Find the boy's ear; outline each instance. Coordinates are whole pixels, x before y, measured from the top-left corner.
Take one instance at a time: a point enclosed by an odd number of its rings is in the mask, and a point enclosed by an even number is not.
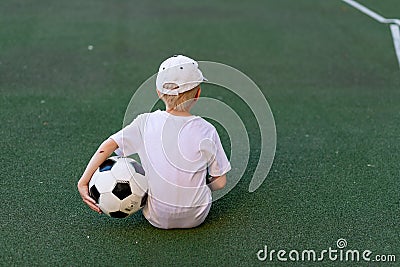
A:
[[[200,97],[201,92],[201,88],[199,88],[195,96],[196,99]]]
[[[160,99],[161,97],[161,93],[156,89],[157,94]]]

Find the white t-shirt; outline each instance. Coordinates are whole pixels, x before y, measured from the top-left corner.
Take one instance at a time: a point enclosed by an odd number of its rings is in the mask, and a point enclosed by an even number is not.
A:
[[[149,195],[147,203],[143,210],[143,214],[152,225],[161,228],[189,228],[197,226],[204,221],[209,211],[212,202],[210,189],[206,184],[206,178],[207,168],[210,175],[214,177],[220,176],[228,172],[231,168],[222,146],[221,142],[215,127],[200,117],[196,116],[175,116],[163,111],[157,111],[139,115],[132,123],[110,137],[120,146],[115,152],[119,155],[127,156],[138,153],[149,183]]]

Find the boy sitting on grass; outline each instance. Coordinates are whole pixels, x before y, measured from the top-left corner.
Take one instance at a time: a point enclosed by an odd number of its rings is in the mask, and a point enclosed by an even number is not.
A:
[[[143,207],[143,213],[145,217],[153,226],[164,229],[179,228],[191,228],[200,225],[205,219],[209,212],[212,200],[211,191],[222,189],[226,183],[226,174],[231,168],[216,130],[212,125],[200,117],[191,114],[190,109],[199,98],[201,90],[200,85],[205,79],[196,61],[185,56],[179,55],[167,59],[160,66],[156,82],[157,93],[166,105],[166,110],[140,114],[132,123],[110,137],[102,143],[91,159],[78,183],[78,189],[84,202],[94,211],[101,212],[95,201],[89,196],[88,184],[92,176],[101,163],[105,161],[115,150],[116,155],[127,156],[138,153],[148,181],[149,188],[147,204]],[[206,182],[207,171],[211,178]]]

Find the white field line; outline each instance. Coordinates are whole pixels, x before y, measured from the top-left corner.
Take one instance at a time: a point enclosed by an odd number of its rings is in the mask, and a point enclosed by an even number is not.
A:
[[[341,0],[344,2],[352,6],[360,11],[365,14],[376,20],[381,23],[390,24],[395,24],[400,25],[400,19],[389,19],[385,18],[373,11],[364,6],[353,0]]]
[[[353,7],[357,9],[361,12],[369,16],[377,21],[381,23],[388,24],[390,24],[390,27],[393,39],[394,45],[395,50],[398,61],[400,68],[400,19],[388,19],[371,10],[364,6],[353,0],[341,0],[344,2]]]
[[[398,60],[398,61],[400,67],[400,29],[399,25],[393,24],[391,24],[390,27],[392,33],[394,45],[396,53]]]

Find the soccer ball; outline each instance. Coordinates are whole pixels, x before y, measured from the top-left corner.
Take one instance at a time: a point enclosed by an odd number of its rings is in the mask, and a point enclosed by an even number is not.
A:
[[[147,181],[145,177],[145,173],[141,165],[133,159],[124,157],[119,157],[115,156],[109,158],[102,163],[93,175],[89,183],[89,191],[90,195],[96,202],[103,213],[115,218],[124,218],[131,215],[141,209],[145,204],[147,200],[147,192],[148,188]]]

